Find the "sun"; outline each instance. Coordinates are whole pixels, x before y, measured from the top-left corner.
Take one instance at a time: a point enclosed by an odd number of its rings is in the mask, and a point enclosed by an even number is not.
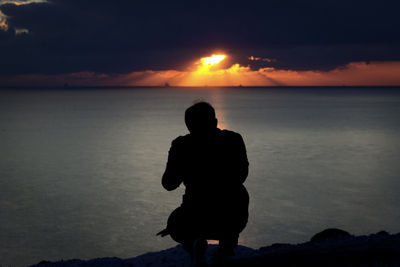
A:
[[[201,58],[201,60],[200,60],[203,66],[212,66],[219,63],[220,62],[226,58],[226,56],[222,54],[216,55],[213,54],[212,56],[208,57]]]
[[[223,54],[212,54],[211,56],[207,57],[200,58],[200,60],[196,62],[197,68],[196,73],[201,74],[208,74],[213,71],[215,65],[216,65],[225,59],[227,56]]]

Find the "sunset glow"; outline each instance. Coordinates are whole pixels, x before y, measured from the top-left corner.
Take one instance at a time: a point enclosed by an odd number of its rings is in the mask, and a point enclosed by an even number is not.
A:
[[[226,55],[220,54],[213,54],[212,56],[206,57],[201,58],[198,62],[195,63],[196,66],[197,64],[197,68],[195,72],[194,71],[195,76],[207,75],[211,72],[214,71],[213,68],[216,65],[222,61],[226,58]]]
[[[104,73],[86,72],[78,72],[65,75],[21,75],[10,77],[5,76],[1,77],[4,84],[30,86],[45,84],[61,85],[67,83],[74,86],[90,85],[103,86],[164,86],[167,82],[170,87],[176,86],[191,87],[250,86],[398,86],[400,82],[400,61],[382,62],[353,62],[341,67],[328,71],[311,71],[282,70],[269,67],[255,69],[235,63],[224,68],[218,64],[228,57],[227,55],[214,55],[201,58],[187,67],[187,71],[169,70],[156,71],[152,70],[140,71],[117,75],[109,75]]]
[[[71,85],[123,86],[164,86],[166,82],[171,86],[192,86],[196,87],[211,86],[322,86],[395,86],[400,84],[400,61],[394,61],[392,62],[355,62],[339,68],[329,71],[304,71],[282,70],[271,68],[262,68],[258,70],[252,70],[249,68],[236,63],[227,69],[200,71],[198,69],[193,71],[179,71],[175,70],[153,71],[153,70],[133,72],[119,75],[108,75],[103,73],[83,72],[71,73],[67,75],[21,75],[10,77],[1,77],[4,84],[33,85],[48,84],[61,85],[67,82]]]
[[[212,66],[219,63],[220,62],[225,59],[226,56],[224,55],[213,55],[209,57],[200,58],[202,59],[200,60],[203,66]]]

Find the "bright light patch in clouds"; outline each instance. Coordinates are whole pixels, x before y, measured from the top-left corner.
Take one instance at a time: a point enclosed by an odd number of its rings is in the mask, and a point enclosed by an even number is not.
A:
[[[35,3],[42,3],[49,2],[46,0],[25,0],[27,1],[19,0],[0,0],[0,6],[6,4],[12,4],[17,5],[17,6],[30,4]],[[7,19],[7,15],[5,15],[0,9],[0,30],[7,31],[9,27],[8,24]],[[25,29],[15,29],[15,33],[18,34],[25,33],[25,34],[29,33],[29,30]]]
[[[204,65],[212,65],[210,66],[217,64],[223,60],[224,60],[226,56],[224,55],[211,55],[213,56],[201,58],[201,63]]]
[[[46,0],[24,0],[26,1],[22,0],[0,0],[0,5],[6,4],[23,5],[34,3],[38,3],[49,2]]]
[[[7,17],[0,9],[0,30],[7,31],[8,29]]]

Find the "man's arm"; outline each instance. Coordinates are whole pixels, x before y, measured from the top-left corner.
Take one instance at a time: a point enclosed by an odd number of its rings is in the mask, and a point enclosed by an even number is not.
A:
[[[179,187],[179,186],[182,182],[182,178],[180,174],[179,168],[181,167],[180,164],[178,148],[177,142],[178,144],[179,137],[173,141],[170,148],[168,158],[166,169],[162,177],[162,184],[163,186],[166,190],[171,191]]]
[[[239,133],[238,135],[237,158],[237,162],[234,164],[238,178],[240,183],[244,183],[248,175],[248,168],[249,164],[247,156],[246,148],[242,137]]]

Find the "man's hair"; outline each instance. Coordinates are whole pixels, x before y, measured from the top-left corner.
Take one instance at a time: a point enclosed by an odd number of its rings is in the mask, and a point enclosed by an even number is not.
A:
[[[185,112],[185,122],[187,127],[191,133],[194,132],[205,131],[210,130],[216,128],[216,120],[215,111],[213,107],[208,103],[203,101],[195,104],[188,108]]]

